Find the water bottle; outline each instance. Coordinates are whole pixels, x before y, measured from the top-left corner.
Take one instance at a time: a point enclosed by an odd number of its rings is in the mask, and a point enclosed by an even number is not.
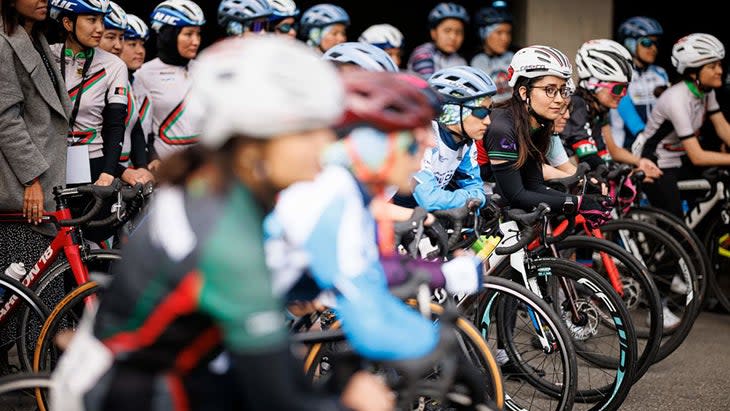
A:
[[[6,275],[19,281],[22,281],[26,274],[26,270],[23,262],[16,262],[18,263],[13,263],[8,266],[5,271]],[[6,290],[4,288],[0,288],[0,301],[4,301],[3,298]]]
[[[493,235],[486,237],[485,235],[481,235],[471,246],[472,249],[480,259],[485,260],[489,258],[493,251],[499,244],[501,240],[501,237]]]

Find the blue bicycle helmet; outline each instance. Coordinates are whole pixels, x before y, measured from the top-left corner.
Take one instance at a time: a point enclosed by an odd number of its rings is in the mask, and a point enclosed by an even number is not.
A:
[[[152,30],[159,31],[162,26],[184,27],[193,26],[200,26],[204,25],[206,21],[202,10],[199,5],[192,1],[188,0],[165,0],[156,7],[150,15]]]
[[[480,97],[491,96],[497,93],[497,88],[493,80],[484,71],[468,66],[456,66],[442,69],[432,74],[428,81],[429,85],[436,91],[443,96],[446,102],[457,103],[464,103]]]
[[[388,54],[380,48],[368,43],[358,42],[346,42],[335,45],[324,53],[323,58],[337,63],[346,64],[354,64],[367,71],[384,72],[399,72],[398,68]]]
[[[222,0],[218,9],[218,22],[219,26],[225,29],[229,34],[238,35],[243,33],[243,26],[250,21],[262,18],[268,18],[274,12],[266,0]]]
[[[57,19],[65,15],[99,14],[103,14],[105,15],[110,12],[110,4],[109,0],[76,0],[72,2],[64,0],[51,0],[50,5],[50,17],[53,19]]]
[[[431,28],[435,28],[439,24],[445,19],[452,18],[462,21],[465,25],[469,23],[469,17],[465,8],[459,4],[451,3],[440,3],[431,10],[428,16],[428,21]]]
[[[124,31],[127,29],[128,23],[128,16],[124,10],[120,6],[114,2],[110,2],[110,12],[104,16],[104,23],[105,29],[119,30]]]
[[[474,17],[474,22],[477,27],[480,38],[485,39],[489,33],[489,28],[492,26],[503,23],[513,24],[513,16],[505,7],[483,7],[477,11]]]
[[[649,17],[640,16],[636,16],[628,19],[621,24],[618,29],[618,40],[634,55],[636,51],[636,43],[639,38],[649,36],[659,36],[663,35],[663,29],[657,20]]]
[[[127,16],[127,28],[125,32],[124,38],[128,40],[133,40],[140,39],[144,41],[149,40],[149,29],[146,23],[142,19],[135,15],[129,14]]]

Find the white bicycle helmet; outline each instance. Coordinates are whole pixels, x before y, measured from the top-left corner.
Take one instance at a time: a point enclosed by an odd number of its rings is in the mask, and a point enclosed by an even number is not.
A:
[[[67,14],[77,15],[86,14],[102,14],[106,15],[110,11],[109,0],[75,0],[74,2],[63,0],[51,0],[50,5],[50,10],[49,14],[51,19],[57,19]]]
[[[149,29],[146,23],[142,19],[137,16],[132,14],[127,14],[127,28],[124,35],[125,39],[131,40],[138,39],[145,41],[149,38]]]
[[[205,49],[198,58],[198,64],[192,74],[192,84],[188,102],[207,114],[204,118],[200,129],[205,130],[200,139],[201,143],[213,148],[221,147],[230,137],[239,135],[252,138],[269,139],[283,134],[301,132],[332,126],[342,116],[345,105],[343,82],[332,64],[321,59],[320,55],[302,43],[278,36],[258,36],[249,38],[233,37],[225,39]]]
[[[190,0],[165,0],[156,7],[150,15],[152,30],[159,31],[162,26],[166,25],[175,27],[198,26],[204,25],[206,21],[202,10],[198,4]]]
[[[618,43],[609,39],[595,39],[584,42],[578,50],[576,57],[576,62],[578,77],[583,80],[593,77],[601,81],[614,82],[630,82],[633,73],[632,64],[632,58],[628,50]]]
[[[725,50],[723,45],[715,36],[704,33],[693,33],[678,40],[673,46],[672,51],[671,62],[679,74],[683,74],[687,68],[694,68],[723,59],[725,55]]]
[[[364,31],[359,38],[360,42],[368,43],[373,45],[382,49],[388,49],[401,48],[403,45],[403,34],[395,27],[389,24],[377,24],[371,26]]]
[[[114,2],[109,1],[110,12],[104,16],[104,25],[106,29],[120,30],[124,31],[127,29],[128,21],[128,15],[119,5]]]
[[[346,42],[335,45],[324,53],[322,58],[336,63],[345,64],[353,64],[367,71],[381,72],[385,71],[390,72],[399,72],[398,68],[389,55],[384,50],[369,43],[355,42]]]
[[[271,20],[279,20],[290,17],[294,17],[298,16],[300,12],[296,4],[293,0],[267,0],[272,10]]]
[[[511,61],[508,70],[509,86],[514,88],[517,81],[521,78],[535,78],[549,75],[559,77],[565,79],[570,79],[572,75],[572,66],[568,58],[564,53],[557,49],[552,47],[540,45],[534,45],[521,49],[516,52]]]
[[[493,80],[484,71],[468,66],[455,66],[442,69],[432,74],[428,80],[429,85],[436,91],[443,96],[446,102],[459,103],[464,103],[480,97],[496,95],[497,88]]]
[[[465,25],[469,23],[469,17],[465,8],[459,4],[453,3],[439,3],[431,10],[428,16],[428,21],[431,28],[435,28],[442,21],[449,18],[456,19],[462,21]]]
[[[225,29],[230,34],[240,34],[244,31],[243,24],[259,18],[268,18],[273,12],[269,4],[266,0],[222,0],[219,5],[217,20],[219,26]]]

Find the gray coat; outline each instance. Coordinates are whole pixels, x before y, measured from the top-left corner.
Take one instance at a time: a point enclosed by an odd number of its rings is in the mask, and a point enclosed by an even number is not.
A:
[[[66,143],[71,106],[61,74],[52,57],[46,39],[41,35],[41,43],[58,79],[59,89],[55,90],[47,69],[27,33],[22,27],[18,27],[12,36],[7,36],[0,21],[0,210],[22,210],[24,190],[23,184],[39,176],[44,191],[45,208],[50,211],[55,209],[52,193],[53,186],[65,185],[67,148]]]

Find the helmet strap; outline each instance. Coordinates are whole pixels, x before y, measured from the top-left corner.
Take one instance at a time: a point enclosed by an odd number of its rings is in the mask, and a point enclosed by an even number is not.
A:
[[[526,107],[527,105],[528,112],[538,123],[541,126],[539,127],[543,127],[550,121],[545,118],[537,113],[533,108],[531,104],[531,100],[529,96],[530,91],[531,93],[531,88],[528,87],[527,96],[525,101]]]

